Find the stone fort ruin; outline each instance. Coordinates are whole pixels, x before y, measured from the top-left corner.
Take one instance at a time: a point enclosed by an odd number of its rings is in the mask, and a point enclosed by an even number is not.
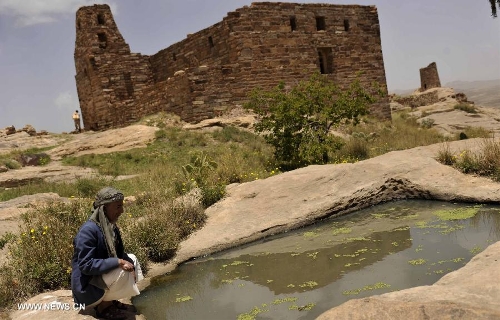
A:
[[[163,111],[179,115],[184,121],[195,122],[214,117],[245,102],[248,92],[255,87],[270,89],[282,81],[288,85],[293,85],[319,71],[340,86],[346,86],[361,72],[360,82],[365,86],[376,82],[387,92],[385,73],[381,44],[378,15],[376,6],[257,2],[228,13],[222,21],[198,32],[150,56],[132,52],[119,31],[108,5],[95,5],[80,8],[76,14],[75,77],[83,122],[85,130],[103,130],[127,125],[137,121],[143,116]],[[371,106],[371,113],[383,119],[390,119],[390,110],[387,99]]]
[[[421,83],[420,91],[425,91],[429,89],[437,87],[441,87],[441,85],[438,72],[436,63],[432,61],[427,67],[423,68],[420,69],[420,73]]]

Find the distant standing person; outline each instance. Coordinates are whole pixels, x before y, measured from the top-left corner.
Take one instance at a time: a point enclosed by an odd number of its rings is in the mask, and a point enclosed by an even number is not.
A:
[[[80,121],[80,116],[78,110],[75,110],[72,117],[74,121],[75,127],[75,131],[80,132],[81,132]]]

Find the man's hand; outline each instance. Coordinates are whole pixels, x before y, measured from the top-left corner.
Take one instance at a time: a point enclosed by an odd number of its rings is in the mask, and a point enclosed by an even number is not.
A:
[[[133,272],[134,270],[134,266],[130,262],[123,259],[119,259],[119,267],[123,270],[129,272]]]

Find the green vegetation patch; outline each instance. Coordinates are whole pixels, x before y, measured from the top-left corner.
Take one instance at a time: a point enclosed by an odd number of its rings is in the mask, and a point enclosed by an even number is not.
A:
[[[434,212],[434,213],[439,219],[444,221],[459,220],[465,220],[474,217],[479,211],[480,207],[476,206],[475,207],[463,208],[452,209],[446,210],[439,210]]]
[[[270,310],[265,309],[261,309],[260,307],[256,306],[250,311],[251,312],[239,314],[237,318],[239,320],[255,320],[257,316],[261,313],[268,311]]]
[[[356,295],[361,293],[361,292],[374,290],[392,287],[388,284],[383,282],[378,282],[372,285],[368,285],[361,288],[351,290],[347,290],[342,293],[345,295]]]
[[[409,260],[408,262],[409,264],[414,265],[422,265],[427,263],[427,260],[423,259],[419,258],[421,259]]]
[[[339,228],[335,228],[333,231],[333,235],[344,234],[348,234],[352,232],[352,229],[350,228],[345,227],[341,227]]]
[[[296,302],[297,300],[297,298],[295,297],[284,297],[286,298],[276,299],[271,303],[275,305],[281,304],[287,302]]]
[[[184,302],[189,301],[194,299],[190,296],[180,296],[182,297],[177,297],[176,300],[177,303],[182,302]]]

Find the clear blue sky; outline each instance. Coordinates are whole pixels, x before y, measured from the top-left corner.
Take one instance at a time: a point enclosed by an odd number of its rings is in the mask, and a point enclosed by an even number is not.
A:
[[[12,124],[19,128],[29,123],[37,129],[56,133],[73,130],[72,112],[79,108],[74,77],[75,71],[73,56],[75,37],[75,14],[78,7],[98,3],[108,3],[111,7],[119,29],[133,52],[153,54],[166,47],[185,38],[188,33],[193,33],[219,22],[227,13],[245,5],[250,5],[252,1],[238,0],[184,0],[180,1],[158,0],[113,0],[100,2],[89,0],[0,0],[0,129]],[[390,91],[400,89],[415,89],[420,86],[419,69],[436,61],[442,84],[457,80],[466,81],[500,79],[500,18],[492,19],[488,0],[373,0],[311,1],[303,0],[289,2],[377,5],[381,28],[382,45],[388,86]]]

